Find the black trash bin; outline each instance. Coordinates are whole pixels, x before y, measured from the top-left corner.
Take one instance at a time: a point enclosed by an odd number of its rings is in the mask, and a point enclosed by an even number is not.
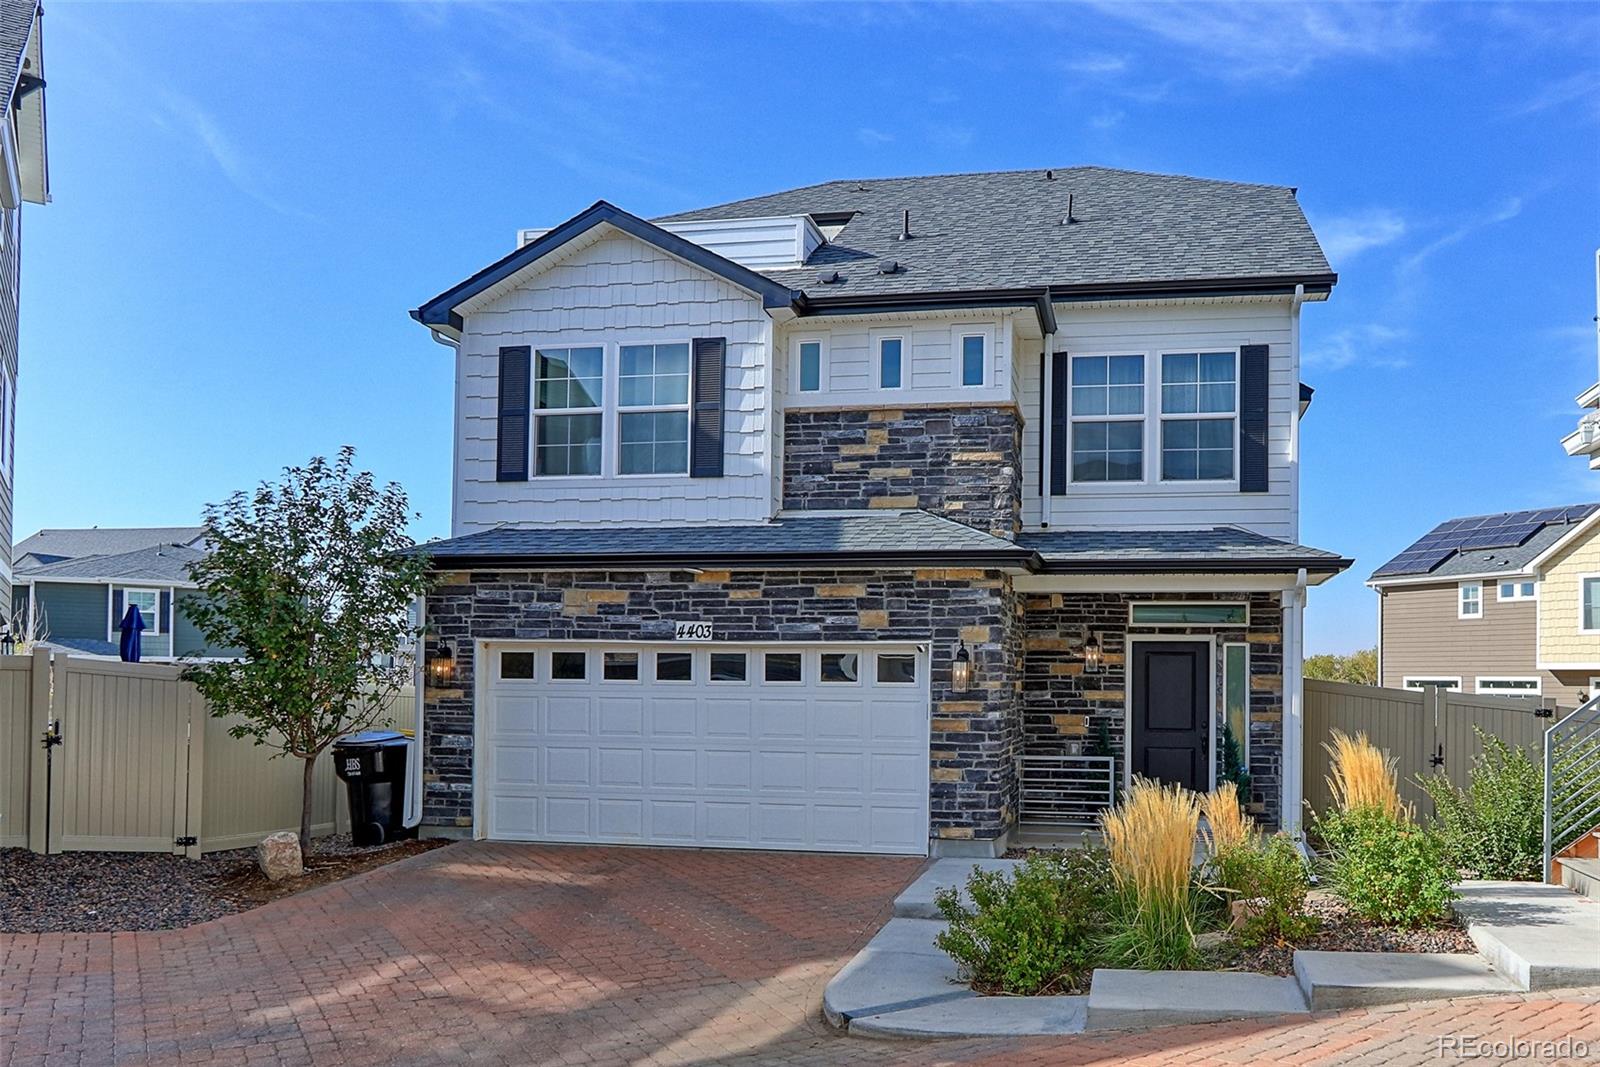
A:
[[[370,846],[414,836],[417,829],[404,827],[406,803],[407,763],[411,742],[404,734],[390,730],[367,730],[343,736],[334,743],[333,752],[336,775],[347,783],[352,840],[356,846]]]

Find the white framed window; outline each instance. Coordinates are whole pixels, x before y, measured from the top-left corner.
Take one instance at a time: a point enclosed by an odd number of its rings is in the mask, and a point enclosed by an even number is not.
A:
[[[1238,422],[1238,350],[1216,351],[1164,352],[1160,354],[1160,381],[1161,385],[1159,441],[1161,481],[1226,481],[1236,479]]]
[[[1483,611],[1482,582],[1461,582],[1458,587],[1458,619],[1477,619],[1482,617]]]
[[[1511,580],[1503,580],[1498,583],[1497,601],[1508,601],[1531,600],[1535,599],[1537,586],[1535,581],[1531,579],[1515,579]]]
[[[690,358],[688,342],[661,344],[626,344],[619,346],[617,390],[618,427],[617,470],[618,475],[688,474]]]
[[[1250,684],[1249,679],[1249,645],[1242,643],[1226,643],[1223,648],[1223,690],[1225,723],[1238,749],[1240,767],[1248,771],[1250,742],[1249,719]]]
[[[162,630],[160,615],[160,595],[157,589],[127,588],[123,590],[123,616],[130,606],[138,606],[145,627],[143,633],[153,635],[160,634]]]
[[[1457,676],[1404,676],[1403,681],[1403,688],[1418,690],[1423,690],[1431,687],[1459,693],[1461,689],[1461,678]]]
[[[1475,681],[1475,689],[1478,694],[1513,695],[1528,695],[1533,696],[1542,695],[1542,680],[1535,676],[1502,676],[1498,677],[1478,676]]]
[[[877,379],[879,388],[885,390],[897,390],[904,387],[905,373],[904,337],[886,336],[877,339]]]
[[[1588,679],[1588,692],[1591,699],[1596,696],[1600,696],[1600,676],[1590,676]]]
[[[1578,576],[1579,588],[1579,632],[1587,634],[1592,633],[1600,633],[1600,575],[1585,574]]]
[[[965,332],[959,334],[957,350],[959,365],[960,385],[964,387],[983,386],[986,381],[988,342],[988,334],[984,332]]]
[[[536,653],[532,651],[503,650],[499,654],[499,678],[503,680],[530,681],[535,679],[536,663]]]
[[[602,472],[604,388],[604,349],[599,346],[564,348],[540,348],[535,351],[534,444],[534,476],[599,476]]]
[[[1144,480],[1145,356],[1141,354],[1072,356],[1069,360],[1070,473],[1074,482],[1138,482]]]
[[[821,392],[825,374],[826,343],[824,338],[800,338],[795,342],[794,363],[796,368],[794,388],[799,392]]]

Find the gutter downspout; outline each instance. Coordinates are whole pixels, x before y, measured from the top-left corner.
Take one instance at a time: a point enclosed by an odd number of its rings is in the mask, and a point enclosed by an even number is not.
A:
[[[1303,567],[1297,573],[1295,586],[1282,592],[1283,705],[1282,734],[1281,829],[1300,843],[1303,851],[1304,743],[1303,673],[1303,610],[1306,598],[1307,572]]]
[[[1055,331],[1043,334],[1039,442],[1040,440],[1042,483],[1041,487],[1040,528],[1049,528],[1053,517],[1053,472],[1051,468],[1052,452],[1051,429],[1053,422],[1052,398],[1053,394],[1053,355]]]
[[[419,633],[416,640],[416,652],[413,658],[413,681],[415,705],[414,729],[408,754],[406,800],[403,822],[405,828],[410,829],[419,826],[422,820],[424,783],[422,763],[425,735],[425,655],[426,645],[424,635],[420,632],[425,624],[426,599],[420,596],[416,600]]]
[[[1301,378],[1301,312],[1305,297],[1305,286],[1297,283],[1291,302],[1291,342],[1290,346],[1291,376],[1297,404]],[[1300,431],[1301,416],[1296,405],[1295,416],[1290,420],[1289,451],[1290,483],[1292,487],[1295,541],[1299,541],[1299,516],[1300,488],[1299,481]]]

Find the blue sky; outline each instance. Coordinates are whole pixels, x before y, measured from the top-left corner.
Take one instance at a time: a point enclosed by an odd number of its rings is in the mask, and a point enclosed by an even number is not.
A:
[[[1360,580],[1397,549],[1444,516],[1600,499],[1600,478],[1557,445],[1578,414],[1571,397],[1596,379],[1594,257],[1600,234],[1600,9],[1593,5],[1137,5],[511,6],[314,4],[102,5],[51,0],[45,22],[54,204],[26,214],[17,527],[191,523],[203,504],[349,441],[378,475],[403,482],[421,514],[418,537],[448,532],[451,387],[449,355],[406,317],[407,309],[510,249],[517,227],[553,224],[603,197],[645,216],[832,178],[1091,164],[1294,185],[1342,280],[1330,303],[1306,308],[1304,377],[1319,390],[1303,432],[1303,541],[1357,557],[1357,568],[1312,595],[1310,651],[1348,651],[1374,640],[1374,600]]]

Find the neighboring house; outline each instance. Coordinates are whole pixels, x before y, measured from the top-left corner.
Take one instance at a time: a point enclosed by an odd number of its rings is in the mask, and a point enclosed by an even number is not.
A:
[[[1442,523],[1377,570],[1367,582],[1379,595],[1379,684],[1391,687],[1419,688],[1430,685],[1471,693],[1553,698],[1560,706],[1577,706],[1600,684],[1600,506],[1594,503],[1453,519]]]
[[[1087,819],[1135,773],[1206,789],[1218,777],[1225,725],[1248,754],[1254,803],[1267,822],[1299,823],[1302,621],[1305,592],[1351,562],[1299,544],[1300,309],[1328,297],[1335,280],[1291,188],[1084,168],[824,183],[648,222],[603,201],[553,229],[523,231],[516,250],[412,312],[456,353],[453,537],[429,545],[441,583],[427,601],[423,819],[430,832],[509,839],[915,853],[991,854],[1044,803]]]
[[[0,123],[0,160],[4,173],[0,177],[0,547],[0,604],[11,603],[13,575],[9,553],[13,535],[16,400],[18,383],[21,203],[43,204],[49,202],[49,181],[46,152],[45,87],[42,53],[42,8],[30,0],[7,0],[0,8],[0,86],[7,104],[4,123]]]
[[[113,658],[119,655],[120,623],[129,604],[137,604],[147,628],[142,632],[142,657],[149,660],[228,655],[228,651],[211,648],[181,610],[185,599],[198,595],[188,567],[204,556],[204,528],[190,527],[118,529],[44,529],[15,546],[15,583],[13,615],[26,633],[42,633],[47,644],[71,653]]]
[[[1600,469],[1600,382],[1589,387],[1575,398],[1578,406],[1586,412],[1580,419],[1576,430],[1563,439],[1563,446],[1568,455],[1581,455],[1588,458],[1591,469]],[[1596,315],[1594,321],[1597,334],[1597,350],[1600,350],[1600,251],[1596,251]]]

